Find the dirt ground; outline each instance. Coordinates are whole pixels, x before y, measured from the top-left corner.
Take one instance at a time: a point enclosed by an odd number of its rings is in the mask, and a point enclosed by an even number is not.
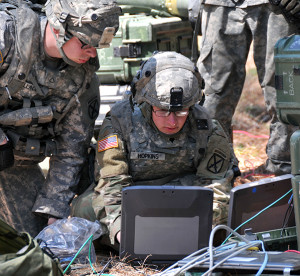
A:
[[[266,112],[262,92],[258,82],[256,69],[250,52],[247,64],[247,75],[242,96],[240,100],[233,119],[233,144],[235,153],[239,161],[239,165],[242,175],[235,180],[235,186],[254,181],[267,177],[273,176],[265,174],[260,171],[259,166],[265,163],[267,157],[265,150],[269,135],[269,118]],[[120,262],[117,257],[105,258],[98,256],[95,270],[103,275],[127,276],[144,275],[150,275],[158,272],[157,268],[141,265],[141,267],[131,267],[126,261]],[[90,266],[88,264],[85,268],[73,270],[68,274],[74,276],[85,275],[94,275]],[[110,262],[106,268],[104,267],[110,259]]]

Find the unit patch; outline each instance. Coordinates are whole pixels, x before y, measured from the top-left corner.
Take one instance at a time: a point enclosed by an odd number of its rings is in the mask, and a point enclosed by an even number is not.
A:
[[[93,97],[93,99],[89,101],[88,106],[88,111],[89,117],[93,120],[95,120],[97,117],[99,113],[99,102],[96,96],[94,99]]]
[[[1,50],[0,51],[0,63],[3,63],[3,58]],[[0,2],[1,2],[1,1],[0,0]]]
[[[211,172],[212,173],[216,174],[220,172],[223,166],[225,160],[224,157],[217,153],[214,153],[210,159],[209,160],[207,166],[207,170]]]
[[[165,154],[163,153],[144,152],[131,152],[130,157],[130,159],[136,159],[153,160],[165,160]]]
[[[117,148],[118,146],[118,142],[117,135],[113,135],[98,141],[98,152],[101,152],[111,148]]]

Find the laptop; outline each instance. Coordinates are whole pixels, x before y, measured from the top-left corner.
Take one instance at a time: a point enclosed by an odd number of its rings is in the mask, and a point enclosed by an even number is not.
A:
[[[212,226],[213,200],[213,191],[210,189],[192,186],[167,186],[135,186],[124,188],[122,192],[122,211],[120,257],[122,258],[126,257],[132,260],[145,260],[152,263],[171,263],[181,259],[199,249],[207,246]]]
[[[267,250],[272,250],[267,252],[268,256],[268,260],[265,271],[287,275],[294,274],[300,274],[300,254],[292,252],[283,252],[296,242],[295,217],[291,203],[291,198],[292,192],[288,192],[292,189],[291,181],[292,175],[288,174],[272,178],[268,178],[235,187],[231,191],[230,197],[228,225],[231,229],[235,229],[241,225],[266,207],[286,194],[281,200],[236,231],[241,234],[248,238],[259,239],[263,241]],[[265,257],[265,253],[261,251],[245,251],[235,256],[230,258],[220,265],[216,271],[233,271],[236,273],[257,272],[262,265]],[[193,269],[207,270],[209,266],[209,262],[196,265]],[[183,266],[197,257],[192,257],[179,261],[179,266]],[[223,260],[229,254],[214,258],[214,265]],[[274,248],[285,247],[282,251],[271,249]],[[252,236],[249,235],[247,229],[251,229]],[[292,232],[292,236],[287,235]],[[294,231],[290,230],[294,227]]]
[[[233,229],[235,229],[249,219],[269,205],[274,202],[292,189],[291,179],[293,174],[284,175],[272,178],[266,178],[250,183],[241,185],[236,187],[231,190],[230,197],[228,221],[228,226]],[[277,203],[237,230],[238,234],[245,234],[245,229],[250,229],[254,233],[269,231],[277,229],[281,229],[295,226],[295,217],[293,209],[291,206],[291,201],[292,191],[289,194],[279,201]]]

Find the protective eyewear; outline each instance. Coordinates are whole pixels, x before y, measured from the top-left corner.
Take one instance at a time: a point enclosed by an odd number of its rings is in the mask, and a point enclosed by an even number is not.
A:
[[[168,117],[171,113],[171,111],[165,110],[152,110],[158,118],[159,117]],[[189,110],[182,110],[173,112],[174,113],[176,117],[183,117],[188,115],[189,114]]]

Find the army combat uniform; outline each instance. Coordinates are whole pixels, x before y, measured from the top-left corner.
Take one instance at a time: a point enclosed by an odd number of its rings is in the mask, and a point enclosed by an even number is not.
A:
[[[100,101],[99,96],[99,85],[94,72],[98,69],[98,61],[97,57],[82,65],[76,67],[70,66],[61,60],[48,57],[44,50],[44,35],[47,18],[43,16],[39,17],[29,9],[24,7],[20,12],[25,18],[16,22],[10,11],[0,11],[0,48],[2,60],[0,64],[0,121],[3,114],[9,115],[10,121],[1,121],[0,125],[13,147],[15,161],[13,167],[7,168],[0,172],[0,217],[19,231],[27,231],[34,236],[40,231],[47,221],[48,216],[63,218],[69,216],[69,204],[75,193],[80,174],[93,133],[94,122],[98,114]],[[44,160],[45,156],[50,156],[50,168],[46,180],[37,164]],[[32,66],[27,66],[28,61]],[[24,29],[20,28],[24,23]],[[25,63],[22,57],[26,58]]]
[[[254,60],[257,68],[258,78],[264,94],[265,102],[268,111],[271,116],[270,135],[266,151],[268,156],[267,168],[270,172],[278,174],[290,173],[289,137],[295,128],[279,122],[276,113],[276,102],[274,52],[275,43],[281,38],[296,32],[296,27],[287,21],[278,7],[270,4],[268,0],[203,0],[202,29],[202,38],[201,53],[197,64],[200,72],[205,82],[205,88],[206,100],[204,105],[212,117],[220,121],[228,133],[232,134],[231,125],[234,112],[240,98],[245,78],[245,66],[251,43],[253,39]]]
[[[133,113],[129,101],[125,100],[114,105],[106,117],[99,133],[97,158],[100,163],[101,171],[101,177],[92,199],[93,208],[95,212],[95,217],[88,216],[90,220],[98,219],[109,232],[110,241],[113,245],[116,233],[120,231],[121,195],[122,188],[133,185],[194,185],[212,188],[214,192],[214,213],[213,220],[214,224],[226,223],[227,208],[233,173],[231,169],[235,162],[232,156],[232,151],[227,137],[222,128],[216,121],[212,122],[204,108],[198,105],[194,106],[182,130],[172,137],[164,135],[148,123],[139,107],[135,105]],[[86,216],[83,212],[75,215]],[[106,141],[110,141],[108,147]]]

